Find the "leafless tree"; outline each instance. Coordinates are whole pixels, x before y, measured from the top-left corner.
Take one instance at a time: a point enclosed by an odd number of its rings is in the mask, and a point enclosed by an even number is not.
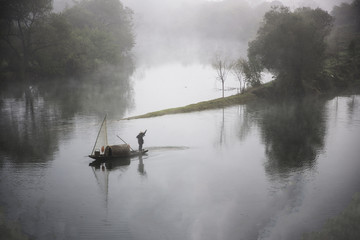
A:
[[[223,58],[218,55],[217,54],[212,64],[213,68],[216,70],[217,74],[217,78],[222,84],[222,96],[224,99],[224,84],[229,73],[232,67],[232,65],[229,61],[224,58]]]
[[[237,60],[232,64],[231,72],[236,78],[239,82],[239,92],[241,93],[245,90],[246,84],[246,79],[242,76],[244,76],[244,64],[246,61],[247,60],[241,58]]]

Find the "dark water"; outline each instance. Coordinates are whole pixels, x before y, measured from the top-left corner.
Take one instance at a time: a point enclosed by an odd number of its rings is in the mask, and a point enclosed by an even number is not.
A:
[[[285,102],[281,104],[260,103],[215,110],[128,121],[118,120],[135,105],[130,93],[124,89],[104,88],[103,92],[114,91],[111,95],[102,96],[100,89],[96,95],[86,94],[90,89],[67,88],[47,89],[25,87],[17,93],[7,94],[3,93],[1,101],[0,140],[0,210],[6,224],[18,226],[23,233],[35,239],[240,239],[297,239],[304,233],[318,229],[328,218],[337,215],[350,201],[353,194],[360,191],[360,147],[360,96],[341,97],[330,100],[306,99],[300,102]],[[138,131],[148,129],[144,147],[149,149],[148,155],[123,161],[117,161],[97,168],[88,166],[91,161],[87,156],[91,151],[105,110],[109,113],[108,130],[110,143],[120,143],[117,134],[130,143],[133,148],[137,148],[136,137]]]

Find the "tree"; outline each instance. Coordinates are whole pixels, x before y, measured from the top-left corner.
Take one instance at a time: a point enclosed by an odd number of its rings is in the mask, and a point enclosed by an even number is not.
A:
[[[231,70],[232,73],[236,78],[239,82],[239,93],[242,93],[244,91],[245,87],[245,79],[243,77],[244,72],[244,68],[242,63],[247,60],[241,59],[239,59],[232,64],[233,66]]]
[[[0,5],[0,67],[2,72],[11,73],[19,72],[22,79],[27,71],[44,76],[66,76],[91,72],[105,65],[123,65],[132,68],[132,60],[130,51],[134,45],[134,36],[132,32],[132,11],[124,6],[117,0],[85,0],[77,2],[74,6],[61,13],[52,13],[52,0],[1,0]]]
[[[212,64],[213,67],[216,71],[218,80],[221,81],[222,87],[222,96],[224,99],[224,84],[232,67],[232,64],[227,60],[223,58],[218,55],[217,54]]]
[[[132,12],[129,8],[125,8],[118,0],[89,0],[80,2],[64,12],[66,18],[72,26],[72,37],[69,41],[67,58],[65,62],[70,75],[71,74],[93,71],[103,65],[109,64],[114,65],[120,64],[126,62],[131,62],[130,51],[134,45],[134,36],[132,32]]]
[[[261,84],[261,79],[262,75],[261,74],[263,70],[263,68],[259,62],[253,59],[249,59],[248,61],[244,59],[243,58],[240,62],[241,66],[242,66],[243,72],[245,76],[245,83],[246,85],[254,87],[262,85]]]
[[[63,63],[66,62],[67,57],[69,52],[71,48],[70,44],[72,37],[72,27],[63,14],[59,14],[51,13],[45,20],[39,24],[37,34],[33,37],[39,41],[43,42],[42,46],[33,51],[32,56],[33,61],[30,70],[38,75],[47,76],[63,76],[66,71],[66,68]]]
[[[302,95],[308,92],[316,92],[321,91],[322,85],[322,81],[320,75],[322,71],[325,58],[325,51],[326,47],[325,40],[331,29],[333,20],[331,16],[326,12],[320,9],[301,8],[292,12],[287,8],[282,7],[280,8],[274,8],[265,14],[262,26],[259,28],[256,39],[249,44],[248,55],[250,61],[258,62],[276,76],[280,92],[285,95]]]
[[[358,66],[360,65],[360,0],[355,0],[351,3],[343,3],[339,6],[334,7],[331,13],[335,19],[333,28],[328,40],[329,46],[328,51],[330,56],[327,60],[326,72],[330,75],[335,87],[340,88],[348,87],[360,84],[360,71]]]
[[[1,14],[0,21],[1,27],[0,38],[11,50],[14,58],[10,58],[20,70],[20,76],[22,79],[32,59],[31,58],[34,52],[41,48],[43,48],[49,43],[45,43],[34,38],[34,36],[37,32],[39,24],[49,15],[52,8],[52,0],[29,0],[25,1],[21,0],[4,0],[1,4]]]

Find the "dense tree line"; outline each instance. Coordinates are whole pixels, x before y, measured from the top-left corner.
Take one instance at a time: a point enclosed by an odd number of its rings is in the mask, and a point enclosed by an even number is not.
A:
[[[321,73],[324,66],[325,54],[325,38],[330,32],[332,24],[332,17],[326,12],[320,9],[301,8],[292,12],[285,6],[280,8],[275,8],[265,14],[263,24],[258,31],[257,38],[249,44],[248,55],[249,60],[257,63],[271,72],[276,76],[278,90],[283,94],[288,95],[302,95],[306,92],[320,91],[323,86]]]
[[[0,4],[1,13],[0,22],[0,68],[2,75],[19,77],[23,78],[27,74],[46,76],[66,76],[87,73],[104,65],[117,65],[131,61],[129,53],[134,44],[134,37],[132,31],[132,11],[124,6],[117,0],[83,0],[59,13],[52,12],[52,0],[2,0]]]
[[[243,63],[254,66],[252,71],[247,71],[250,79],[258,80],[250,75],[265,69],[274,74],[275,80],[272,86],[273,94],[277,96],[302,96],[307,94],[322,93],[330,90],[360,85],[360,77],[358,67],[360,63],[360,40],[359,36],[360,0],[355,0],[350,4],[343,4],[334,8],[331,15],[325,11],[320,9],[300,8],[293,11],[285,7],[275,7],[264,15],[263,21],[254,40],[249,43],[248,54],[248,60]]]
[[[344,3],[339,6],[334,7],[332,13],[331,13],[335,20],[333,29],[328,40],[328,56],[325,69],[329,74],[334,85],[338,88],[346,88],[360,85],[360,7],[360,0],[355,0],[350,4]]]

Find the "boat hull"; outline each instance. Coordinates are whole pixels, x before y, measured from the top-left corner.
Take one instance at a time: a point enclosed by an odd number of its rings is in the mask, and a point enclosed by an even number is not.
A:
[[[141,156],[147,153],[149,151],[147,150],[142,150],[141,152],[137,151],[131,151],[130,150],[129,155],[123,156],[109,156],[101,155],[97,156],[93,155],[89,155],[89,157],[98,161],[104,161],[120,159],[125,159],[134,157]]]

